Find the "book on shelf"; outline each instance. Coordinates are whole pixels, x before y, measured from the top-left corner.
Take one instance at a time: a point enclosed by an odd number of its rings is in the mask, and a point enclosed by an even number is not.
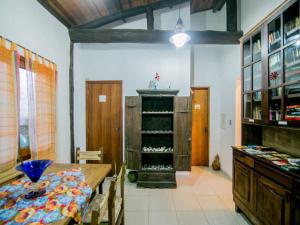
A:
[[[286,106],[286,113],[285,118],[286,120],[290,120],[291,122],[291,120],[300,121],[300,105],[294,105],[290,106]]]
[[[273,120],[277,121],[280,120],[281,116],[281,111],[279,110],[270,110],[270,114],[269,117],[271,121],[275,121]]]
[[[290,21],[285,24],[286,36],[288,37],[295,33],[295,32],[299,32],[300,26],[300,21],[299,17],[296,17],[296,18]]]
[[[280,31],[278,30],[276,31],[275,31],[269,34],[269,41],[270,45],[274,45],[274,44],[279,42],[281,39]]]

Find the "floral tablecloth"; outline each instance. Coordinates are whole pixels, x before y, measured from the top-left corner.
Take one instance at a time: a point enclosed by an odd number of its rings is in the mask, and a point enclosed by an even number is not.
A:
[[[80,222],[83,213],[91,197],[92,191],[86,182],[83,174],[80,168],[73,169],[49,174],[42,176],[38,184],[40,188],[46,188],[46,192],[43,196],[29,200],[24,198],[24,196],[28,191],[31,186],[31,181],[27,178],[23,178],[15,181],[10,184],[0,187],[0,224],[32,224],[34,225],[51,223],[71,216],[75,221]]]

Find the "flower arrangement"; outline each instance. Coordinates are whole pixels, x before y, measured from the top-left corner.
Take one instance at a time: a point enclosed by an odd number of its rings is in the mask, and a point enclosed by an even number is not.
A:
[[[149,89],[158,89],[158,83],[160,80],[160,75],[156,72],[153,80],[150,80],[149,85]]]

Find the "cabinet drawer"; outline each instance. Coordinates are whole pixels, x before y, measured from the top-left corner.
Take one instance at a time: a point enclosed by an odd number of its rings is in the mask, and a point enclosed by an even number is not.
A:
[[[244,154],[239,152],[235,152],[234,154],[235,160],[237,160],[248,166],[252,168],[254,168],[254,159]]]
[[[138,180],[141,181],[174,181],[175,179],[175,172],[167,172],[163,173],[157,172],[147,172],[141,171],[143,172],[139,172],[138,176]]]
[[[293,179],[282,173],[277,170],[275,170],[266,165],[263,164],[259,162],[255,162],[255,171],[256,171],[261,174],[279,184],[291,190],[293,189]]]

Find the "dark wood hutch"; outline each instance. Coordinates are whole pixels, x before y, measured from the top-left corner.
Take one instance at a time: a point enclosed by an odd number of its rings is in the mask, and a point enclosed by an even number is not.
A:
[[[127,168],[138,171],[138,176],[137,187],[146,188],[176,188],[176,171],[191,171],[191,97],[176,96],[179,90],[137,90],[139,96],[127,96],[125,99],[125,144]]]
[[[268,146],[281,153],[289,154],[295,157],[300,157],[300,12],[299,0],[291,0],[284,3],[241,39],[242,105],[242,145],[247,146],[251,145]],[[274,164],[269,160],[248,153],[237,147],[233,147],[233,193],[237,211],[241,211],[246,214],[253,224],[280,225],[300,225],[300,172],[290,171],[284,171],[281,167]]]

